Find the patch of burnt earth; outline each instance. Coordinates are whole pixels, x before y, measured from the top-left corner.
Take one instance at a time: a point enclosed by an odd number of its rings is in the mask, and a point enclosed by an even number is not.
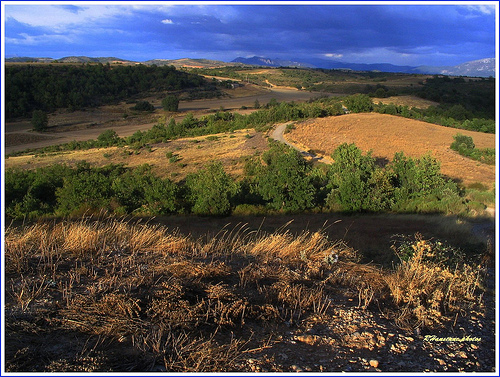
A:
[[[268,144],[267,140],[266,139],[261,132],[252,134],[249,133],[247,138],[243,144],[242,147],[243,150],[262,150],[267,148]]]

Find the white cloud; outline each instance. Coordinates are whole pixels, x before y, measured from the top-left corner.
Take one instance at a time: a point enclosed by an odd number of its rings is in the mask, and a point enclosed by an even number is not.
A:
[[[467,10],[471,11],[471,12],[484,14],[488,15],[496,13],[495,12],[495,5],[491,4],[482,4],[478,5],[468,5],[464,6]]]
[[[59,6],[41,4],[21,5],[9,5],[5,5],[5,14],[6,18],[12,18],[22,23],[35,27],[43,27],[57,32],[61,32],[73,25],[93,24],[96,21],[130,13],[130,7],[101,5],[81,6],[79,12],[75,12],[70,9]]]
[[[323,55],[328,58],[330,58],[339,59],[343,57],[344,56],[343,54],[327,53]]]
[[[165,19],[161,21],[161,23],[166,24],[173,24],[173,20],[169,19]]]

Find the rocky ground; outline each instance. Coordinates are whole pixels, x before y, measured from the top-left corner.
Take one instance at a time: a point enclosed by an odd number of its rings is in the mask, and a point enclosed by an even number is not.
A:
[[[241,371],[264,372],[449,372],[496,372],[495,357],[496,338],[495,334],[494,297],[490,294],[483,297],[482,307],[468,316],[458,316],[445,327],[434,331],[424,330],[405,331],[395,326],[394,322],[387,319],[378,311],[364,310],[349,305],[335,305],[327,317],[312,320],[296,329],[292,326],[269,343],[268,347],[255,350],[246,360],[240,363]]]

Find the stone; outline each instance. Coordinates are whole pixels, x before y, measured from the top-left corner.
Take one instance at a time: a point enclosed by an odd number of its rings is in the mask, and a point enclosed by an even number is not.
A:
[[[379,364],[380,363],[376,360],[373,359],[369,361],[370,366],[374,368],[378,368]]]
[[[319,341],[319,337],[315,335],[301,335],[296,337],[296,340],[301,341],[299,342],[305,343],[309,345],[314,345]]]
[[[296,372],[303,372],[303,369],[299,366],[294,364],[294,365],[291,366],[291,369]]]

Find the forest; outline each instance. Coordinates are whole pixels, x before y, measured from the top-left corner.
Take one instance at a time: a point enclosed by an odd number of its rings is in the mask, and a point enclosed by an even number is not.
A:
[[[63,108],[71,111],[113,103],[123,100],[129,100],[135,96],[149,92],[161,92],[165,91],[176,92],[183,90],[196,89],[197,96],[203,95],[209,97],[220,95],[214,83],[204,79],[200,76],[177,70],[172,66],[147,66],[142,64],[131,66],[113,66],[109,64],[57,65],[7,65],[5,71],[6,96],[5,101],[6,120],[18,117],[30,117],[33,111],[38,110],[49,112]]]

